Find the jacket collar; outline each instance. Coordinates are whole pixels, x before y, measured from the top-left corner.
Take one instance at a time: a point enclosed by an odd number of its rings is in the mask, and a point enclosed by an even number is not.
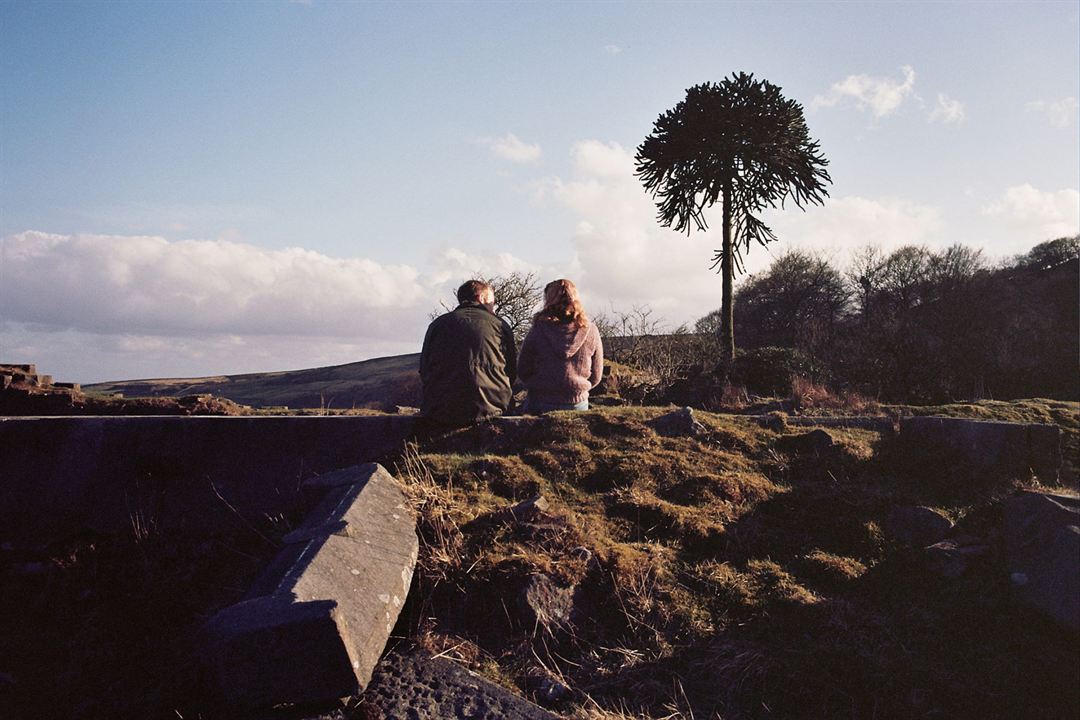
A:
[[[473,307],[483,309],[494,314],[494,310],[492,305],[483,304],[476,301],[465,301],[460,303],[456,309],[459,309]]]

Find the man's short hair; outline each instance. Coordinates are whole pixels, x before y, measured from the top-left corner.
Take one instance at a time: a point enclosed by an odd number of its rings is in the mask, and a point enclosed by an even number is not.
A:
[[[477,280],[469,280],[459,287],[456,294],[459,303],[468,302],[482,302],[484,296],[490,292],[493,294],[493,289],[490,284]]]

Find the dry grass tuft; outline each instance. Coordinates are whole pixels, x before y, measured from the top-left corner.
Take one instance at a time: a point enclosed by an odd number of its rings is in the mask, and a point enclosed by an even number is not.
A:
[[[853,415],[875,415],[880,413],[881,408],[877,401],[866,397],[852,390],[846,389],[836,394],[826,386],[802,377],[793,377],[792,382],[791,401],[794,408],[802,412],[829,411],[839,411]]]

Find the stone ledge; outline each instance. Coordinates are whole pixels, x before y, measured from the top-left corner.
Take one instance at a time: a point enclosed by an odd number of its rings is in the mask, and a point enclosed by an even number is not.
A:
[[[363,697],[367,717],[382,720],[396,720],[406,718],[421,718],[425,720],[458,720],[463,717],[478,720],[559,720],[557,716],[495,684],[470,672],[448,659],[434,657],[422,652],[400,653],[395,652],[387,655],[378,666]]]
[[[200,656],[218,695],[230,706],[255,708],[285,703],[311,703],[354,695],[366,686],[407,597],[419,548],[414,518],[395,479],[379,465],[369,466],[370,472],[354,471],[356,483],[333,488],[254,583],[245,600],[218,613],[201,629]]]
[[[998,472],[1034,472],[1043,482],[1057,483],[1062,460],[1060,442],[1061,430],[1055,425],[1014,423],[933,416],[902,417],[900,424],[900,437],[906,443],[914,443],[923,448],[938,448],[957,453],[961,459],[980,469]]]

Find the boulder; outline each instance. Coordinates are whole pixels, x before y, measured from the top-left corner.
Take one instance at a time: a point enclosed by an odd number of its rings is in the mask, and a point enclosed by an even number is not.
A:
[[[1080,632],[1080,498],[1023,490],[1005,502],[1005,539],[1008,569],[1020,599],[1074,632]]]
[[[972,560],[985,554],[989,549],[988,545],[977,538],[965,536],[941,541],[929,546],[924,550],[928,568],[936,574],[949,579],[959,578],[966,573]]]
[[[695,418],[693,409],[689,407],[684,407],[680,409],[655,418],[647,423],[659,434],[671,437],[700,437],[708,434],[708,429]]]
[[[242,602],[220,611],[200,632],[201,659],[217,692],[229,706],[254,708],[283,704],[314,703],[357,694],[368,683],[408,593],[418,550],[414,519],[394,478],[379,465],[369,464],[351,470],[322,476],[331,489],[299,528],[285,538],[286,545],[257,579]],[[351,475],[353,484],[343,482]]]
[[[782,453],[798,455],[825,455],[835,451],[835,444],[833,438],[825,431],[818,428],[810,432],[797,435],[789,435],[781,437],[777,440],[776,447]]]
[[[887,536],[894,541],[907,545],[923,547],[934,544],[942,540],[953,527],[952,521],[940,511],[925,506],[900,506],[892,509],[886,519],[884,528]]]

